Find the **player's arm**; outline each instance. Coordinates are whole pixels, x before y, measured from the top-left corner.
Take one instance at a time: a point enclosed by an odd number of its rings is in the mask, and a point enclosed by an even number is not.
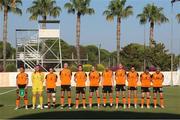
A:
[[[59,72],[60,80],[61,82],[61,77],[62,71]]]
[[[77,81],[76,76],[76,72],[74,75],[74,80],[76,84]]]
[[[87,74],[85,72],[85,81],[87,81]]]
[[[162,84],[164,81],[164,75],[162,73]]]
[[[46,74],[45,79],[46,89],[47,91],[47,76]]]
[[[142,84],[142,73],[140,76],[140,81]]]
[[[151,82],[154,83],[154,78],[152,73],[151,78]]]
[[[17,89],[19,89],[18,84],[18,74],[16,77],[16,85]]]
[[[29,83],[28,74],[26,74],[26,85],[25,89],[27,89]]]
[[[112,71],[111,82],[112,80],[112,87],[114,84],[113,73]]]
[[[127,82],[129,82],[129,73],[127,73]]]
[[[102,73],[102,78],[101,76],[102,79],[102,83],[101,81],[102,85],[104,82],[104,73]],[[102,86],[103,88],[103,85]]]
[[[101,80],[101,76],[102,77],[100,73],[99,74],[99,84]]]
[[[42,76],[41,80],[43,84],[44,81],[44,73],[41,73],[41,78]]]
[[[137,72],[137,77],[136,84],[138,82],[139,74]]]

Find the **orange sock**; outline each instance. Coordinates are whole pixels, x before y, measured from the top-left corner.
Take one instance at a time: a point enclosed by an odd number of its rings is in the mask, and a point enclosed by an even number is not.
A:
[[[137,97],[134,97],[134,104],[137,104]]]
[[[100,97],[97,98],[97,103],[100,104]]]
[[[76,98],[76,106],[80,105],[79,104],[79,98]]]
[[[113,97],[110,97],[110,104],[113,104]]]
[[[86,104],[86,99],[84,98],[82,99],[83,105],[84,107]]]
[[[160,98],[160,105],[163,106],[164,106],[164,99],[162,98]]]
[[[147,105],[150,105],[150,98],[147,98]]]
[[[119,97],[117,95],[116,97],[116,105],[118,105],[119,101]]]
[[[128,96],[128,104],[132,103],[131,102],[131,100]]]
[[[61,97],[61,105],[65,106],[64,105],[64,97]]]
[[[19,107],[20,101],[20,99],[16,99],[16,106]]]
[[[71,105],[71,97],[68,97],[68,105]]]
[[[143,107],[144,103],[144,97],[142,97],[141,100],[141,104]]]
[[[24,99],[24,103],[27,107],[28,103],[28,99]]]
[[[154,106],[158,105],[157,104],[157,100],[158,99],[154,98]]]
[[[93,105],[92,104],[92,97],[89,97],[89,104]]]
[[[123,97],[123,104],[126,104],[126,99],[127,98]]]
[[[103,97],[103,103],[106,104],[106,97]]]

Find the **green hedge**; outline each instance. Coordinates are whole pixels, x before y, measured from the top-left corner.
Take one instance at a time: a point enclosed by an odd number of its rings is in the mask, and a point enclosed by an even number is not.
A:
[[[16,65],[14,64],[7,64],[6,68],[6,72],[17,72]]]

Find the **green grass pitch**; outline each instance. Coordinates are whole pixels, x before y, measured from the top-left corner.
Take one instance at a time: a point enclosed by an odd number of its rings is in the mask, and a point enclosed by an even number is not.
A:
[[[44,109],[42,110],[38,109],[32,110],[30,107],[27,111],[23,108],[16,110],[14,110],[15,106],[16,92],[12,91],[3,95],[0,95],[0,118],[2,119],[15,118],[70,118],[110,118],[108,119],[117,118],[180,118],[180,95],[179,90],[180,92],[180,87],[176,86],[177,87],[164,87],[165,108],[166,109],[162,109],[159,107],[155,110],[151,105],[150,109],[145,108],[141,109],[139,105],[137,109],[134,109],[133,105],[130,109],[124,109],[120,108],[116,110],[115,105],[112,107],[107,107],[105,108],[101,106],[99,110],[95,105],[91,110],[88,106],[87,106],[86,110],[81,107],[77,110],[75,110],[75,106],[73,105],[73,106],[71,110],[70,111],[67,107],[62,110],[60,108],[60,104],[59,106],[60,100],[60,88],[57,89],[56,97],[57,99],[57,108],[55,109]],[[30,87],[28,88],[29,108],[31,105],[31,88]],[[0,88],[0,93],[2,93],[11,90],[16,88]],[[72,102],[75,103],[75,88],[72,88]],[[138,102],[139,104],[141,99],[140,94],[140,88],[138,88]],[[88,104],[88,87],[86,90],[86,101]],[[45,91],[44,92],[44,104],[46,104],[46,96],[47,98]],[[153,102],[152,95],[151,93],[151,103]],[[23,100],[21,100],[21,105],[23,105]],[[96,103],[96,99],[94,99],[93,102]],[[102,95],[101,97],[101,104],[102,102]],[[65,100],[67,104],[67,97]],[[115,98],[115,93],[114,96]],[[121,99],[120,102],[122,101]]]

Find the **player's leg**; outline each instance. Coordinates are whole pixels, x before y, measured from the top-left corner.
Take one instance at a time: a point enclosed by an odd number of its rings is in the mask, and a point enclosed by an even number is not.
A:
[[[111,90],[109,93],[110,103],[110,107],[114,106],[113,105],[113,95]]]
[[[89,94],[89,105],[90,109],[92,106],[92,102],[93,92],[92,87]]]
[[[96,90],[97,101],[98,109],[100,106],[100,100],[99,89]]]
[[[134,94],[134,107],[137,108],[137,89],[135,87]]]
[[[83,87],[82,89],[81,87],[81,91],[80,89],[82,96],[82,100],[84,110],[86,107],[86,100],[85,91],[85,87]]]
[[[126,106],[126,89],[122,90],[122,96],[123,98],[122,99],[123,103],[123,107],[125,110]],[[124,85],[124,87],[125,87],[125,86]]]
[[[51,100],[51,94],[49,90],[47,90],[47,98],[48,106],[49,110],[51,106],[50,98]]]
[[[68,106],[70,110],[71,108],[71,101],[72,103],[71,98],[71,92],[70,88],[67,92],[68,96]]]
[[[55,109],[56,105],[56,93],[55,89],[54,89],[51,94],[52,99],[53,103],[53,106]]]
[[[130,108],[131,104],[131,91],[129,87],[128,94],[128,108]]]
[[[118,85],[116,85],[116,110],[118,107],[119,102],[120,90],[120,86]]]
[[[107,92],[106,94],[104,90],[103,95],[103,104],[105,108],[106,106],[107,98],[106,100]]]
[[[147,92],[146,93],[147,103],[147,107],[149,110],[150,106],[150,91],[149,91]]]
[[[153,88],[153,96],[154,108],[157,108],[157,89],[155,88]]]
[[[17,89],[16,92],[16,97],[17,95],[16,100],[16,106],[15,110],[17,110],[19,108],[20,104],[20,98],[19,93],[19,89]]]
[[[64,89],[61,89],[61,97],[60,101],[61,105],[61,109],[65,108],[64,107],[64,99],[65,93]]]
[[[159,91],[160,97],[160,104],[161,108],[164,108],[164,101],[162,88],[161,87]]]
[[[42,91],[38,91],[39,101],[40,105],[40,109],[43,109],[43,98]]]
[[[79,99],[80,93],[79,88],[76,88],[76,109],[78,109],[79,105]]]
[[[25,109],[28,109],[28,93],[26,88],[25,90],[25,94],[24,99]]]
[[[144,100],[145,94],[142,88],[140,89],[142,89],[141,92],[141,108],[144,108]]]
[[[35,109],[36,104],[37,92],[33,87],[32,94],[32,106],[33,104],[32,109]]]

